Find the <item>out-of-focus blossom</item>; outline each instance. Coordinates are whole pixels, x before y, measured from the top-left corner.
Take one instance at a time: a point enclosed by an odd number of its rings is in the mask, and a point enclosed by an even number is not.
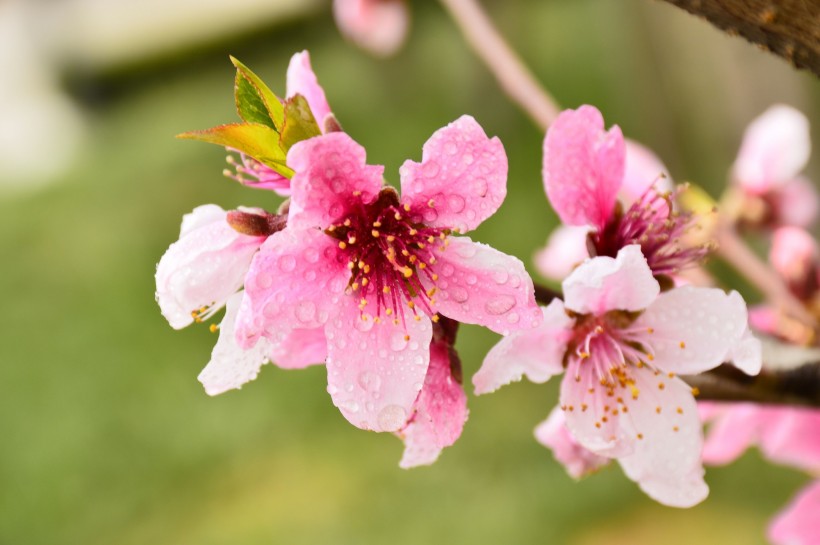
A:
[[[800,111],[785,105],[774,105],[752,122],[747,128],[737,157],[732,170],[732,181],[751,199],[758,199],[765,209],[760,218],[745,218],[760,223],[795,225],[804,227],[813,223],[820,211],[820,202],[816,189],[801,174],[809,159],[811,147],[808,120]]]
[[[622,185],[619,192],[619,199],[627,208],[642,198],[647,191],[672,192],[673,184],[666,168],[660,160],[651,150],[633,140],[625,139],[625,171]],[[587,236],[591,230],[590,226],[559,225],[551,233],[545,246],[535,253],[534,262],[537,269],[544,277],[554,280],[563,280],[574,268],[588,257]]]
[[[814,475],[820,473],[820,411],[815,409],[769,406],[746,403],[729,404],[717,403],[699,403],[699,411],[704,421],[710,424],[703,451],[703,462],[719,465],[732,462],[751,446],[757,446],[766,458],[774,462],[798,468]],[[816,520],[820,507],[820,481],[815,481],[800,493],[789,506],[778,514],[769,527],[769,538],[777,545],[813,545],[820,542],[820,528]]]
[[[542,316],[535,303],[532,283],[520,260],[455,234],[473,229],[498,209],[506,193],[507,159],[499,139],[489,139],[474,119],[465,116],[436,132],[425,145],[421,164],[409,160],[400,168],[402,196],[382,184],[383,167],[365,164],[365,150],[344,133],[334,132],[297,143],[288,154],[288,164],[294,171],[287,228],[269,237],[254,258],[245,283],[245,294],[237,321],[237,341],[248,350],[263,337],[276,346],[291,330],[322,329],[327,339],[328,392],[345,417],[356,426],[379,431],[400,431],[415,413],[434,415],[437,409],[416,403],[427,379],[433,392],[446,390],[438,373],[427,374],[431,355],[432,323],[439,320],[438,313],[460,322],[480,324],[501,333],[537,326]]]
[[[820,284],[818,274],[820,274],[820,252],[817,243],[811,235],[803,229],[795,227],[782,227],[774,230],[769,256],[769,261],[778,273],[787,283],[794,294],[806,302],[820,289]]]
[[[576,110],[567,110],[561,113],[548,131],[544,143],[543,174],[546,194],[564,224],[591,228],[589,249],[597,255],[614,257],[622,247],[638,243],[654,275],[669,275],[697,262],[706,255],[709,246],[689,244],[685,235],[693,223],[691,215],[674,210],[670,194],[662,192],[653,183],[663,174],[661,163],[647,150],[631,144],[632,158],[628,159],[627,148],[620,129],[616,126],[605,132],[602,114],[593,106],[582,106]],[[625,211],[617,199],[621,191],[634,200]]]
[[[306,98],[312,113],[320,128],[324,133],[326,121],[332,114],[323,89],[319,84],[316,76],[312,69],[308,51],[303,51],[292,55],[287,72],[287,100],[298,94]],[[224,171],[225,176],[253,188],[271,190],[282,196],[290,195],[290,180],[261,162],[243,153],[239,153],[239,162],[230,154],[226,160],[232,168]]]
[[[543,309],[544,321],[538,328],[510,333],[491,350],[473,381],[478,394],[490,392],[526,374],[535,383],[566,371],[561,386],[560,404],[569,431],[577,443],[598,456],[618,459],[628,477],[637,482],[648,495],[665,505],[687,507],[702,501],[707,494],[700,457],[702,438],[696,404],[690,388],[675,375],[700,373],[720,365],[748,331],[746,305],[737,292],[727,294],[720,290],[687,286],[662,292],[637,244],[622,248],[616,259],[598,256],[580,265],[563,283],[564,303],[557,299]],[[756,373],[761,366],[759,361],[745,369]]]
[[[377,56],[389,56],[395,53],[404,41],[408,30],[410,18],[407,4],[405,0],[334,0],[333,11],[337,25],[344,36],[360,47]]]
[[[566,427],[564,413],[559,407],[555,407],[548,418],[536,427],[534,434],[537,441],[552,451],[556,460],[563,465],[570,476],[577,479],[589,474],[606,465],[611,461],[609,458],[595,454],[582,446],[577,442]]]

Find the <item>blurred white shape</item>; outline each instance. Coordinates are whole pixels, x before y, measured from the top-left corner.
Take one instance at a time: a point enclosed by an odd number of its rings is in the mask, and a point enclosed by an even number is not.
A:
[[[84,124],[78,109],[59,89],[52,67],[37,42],[36,33],[32,31],[36,24],[36,13],[31,3],[24,0],[6,0],[0,3],[0,71],[3,75],[0,85],[0,191],[5,193],[12,189],[27,189],[41,186],[59,177],[70,165],[80,147],[84,134]]]

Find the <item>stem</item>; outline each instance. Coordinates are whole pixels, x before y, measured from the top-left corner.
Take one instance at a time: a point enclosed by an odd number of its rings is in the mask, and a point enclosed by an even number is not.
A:
[[[763,403],[767,404],[796,405],[820,408],[820,362],[812,362],[793,369],[772,371],[765,369],[757,376],[748,376],[732,366],[725,364],[713,370],[699,375],[682,377],[689,385],[699,389],[698,400],[704,400]]]
[[[522,61],[504,39],[476,0],[440,0],[460,29],[469,44],[494,75],[507,95],[524,110],[543,131],[552,123],[561,110],[556,102],[543,88]]]
[[[718,225],[715,235],[719,247],[717,251],[719,255],[747,278],[754,285],[761,291],[772,306],[785,312],[814,330],[819,326],[814,318],[805,307],[790,291],[781,278],[748,247],[733,227],[727,224]]]

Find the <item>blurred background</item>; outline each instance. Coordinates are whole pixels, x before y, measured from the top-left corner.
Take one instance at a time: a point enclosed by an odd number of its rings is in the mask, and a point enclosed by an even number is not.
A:
[[[307,48],[333,109],[348,132],[368,149],[369,162],[386,164],[388,179],[396,184],[398,166],[407,158],[419,159],[423,142],[435,130],[466,112],[504,142],[510,161],[509,198],[474,237],[528,262],[557,220],[543,196],[540,171],[542,134],[506,99],[436,1],[413,1],[410,39],[395,57],[379,61],[344,41],[334,24],[329,0],[0,0],[0,245],[4,264],[0,272],[0,544],[271,544],[564,543],[577,545],[765,543],[765,525],[807,477],[766,463],[754,452],[728,468],[708,469],[711,497],[695,509],[679,511],[654,504],[614,466],[576,484],[532,437],[532,430],[557,401],[556,385],[515,384],[485,398],[470,397],[471,418],[460,441],[433,466],[404,472],[397,467],[403,445],[395,437],[363,432],[347,424],[329,400],[323,367],[287,372],[269,366],[244,390],[209,399],[196,380],[216,339],[203,325],[175,333],[161,316],[153,296],[155,263],[178,234],[181,215],[204,203],[277,207],[276,197],[239,186],[221,176],[225,155],[218,147],[173,139],[178,132],[234,121],[232,54],[243,60],[282,95],[290,54]],[[720,194],[746,124],[775,101],[801,108],[820,131],[820,84],[817,79],[664,3],[648,0],[488,0],[484,3],[504,33],[563,106],[594,103],[629,136],[650,146],[662,157],[677,181],[690,180]],[[468,380],[497,336],[465,325],[458,343]],[[807,175],[820,181],[816,156]]]

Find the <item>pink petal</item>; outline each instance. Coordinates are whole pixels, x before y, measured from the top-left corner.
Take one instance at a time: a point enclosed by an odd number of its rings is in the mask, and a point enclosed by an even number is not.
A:
[[[506,196],[507,159],[503,146],[497,137],[489,139],[479,124],[471,116],[463,116],[445,127],[436,131],[424,145],[421,164],[407,160],[400,169],[403,204],[410,206],[413,213],[430,226],[455,229],[463,233],[473,229],[496,212]]]
[[[736,345],[732,347],[727,358],[732,365],[748,375],[756,375],[761,371],[762,365],[762,346],[761,341],[752,334],[751,330],[747,328],[740,340]]]
[[[242,292],[233,295],[227,302],[225,315],[220,325],[219,337],[211,355],[211,360],[198,376],[208,395],[217,395],[232,389],[239,389],[246,383],[256,378],[262,365],[268,362],[267,355],[268,344],[263,340],[250,349],[244,350],[237,344],[234,333],[236,319],[242,298]]]
[[[534,262],[538,272],[547,278],[560,281],[567,277],[575,267],[588,258],[589,254],[586,245],[586,241],[589,228],[585,226],[573,226],[559,225],[551,233],[545,247],[538,251],[534,257]]]
[[[631,245],[621,249],[615,259],[603,256],[590,259],[575,269],[562,283],[566,308],[579,313],[601,315],[610,310],[620,310],[635,311],[647,308],[657,297],[660,291],[659,284],[654,278],[639,245]]]
[[[312,329],[321,327],[336,314],[340,301],[348,297],[343,293],[349,276],[345,258],[341,255],[334,239],[317,230],[297,230],[288,228],[269,237],[253,260],[245,282],[245,295],[237,321],[237,335],[240,346],[251,347],[261,335],[274,343],[282,342],[291,329]]]
[[[557,406],[550,414],[548,418],[537,426],[534,433],[538,442],[551,450],[556,460],[563,465],[570,476],[577,479],[594,472],[609,463],[610,459],[595,454],[578,444],[567,429],[565,423],[564,412]]]
[[[424,382],[424,386],[415,405],[416,410],[414,416],[399,434],[403,437],[406,447],[399,467],[406,468],[431,464],[436,461],[442,449],[452,445],[460,436],[468,415],[466,396],[460,383],[452,376],[448,346],[444,343],[438,342],[430,346],[430,362]]]
[[[422,388],[429,364],[432,333],[431,320],[425,315],[419,315],[420,320],[407,319],[406,327],[386,320],[376,324],[372,318],[364,320],[354,300],[350,298],[340,304],[338,317],[329,321],[326,327],[328,343],[328,390],[335,404],[349,421],[357,427],[379,431],[396,431],[403,427],[412,413],[414,403]]]
[[[476,395],[493,392],[502,386],[521,379],[525,374],[531,382],[543,383],[553,376],[563,372],[562,360],[571,331],[573,320],[565,313],[562,301],[555,299],[546,307],[542,308],[543,316],[543,323],[536,328],[516,331],[501,339],[488,353],[481,368],[473,377]]]
[[[707,430],[702,456],[703,462],[713,465],[723,465],[733,462],[748,448],[756,443],[760,434],[759,426],[760,408],[756,405],[745,403],[734,404],[714,403],[699,403],[699,411],[703,405],[715,407],[704,420],[712,423]]]
[[[344,36],[360,47],[377,56],[388,56],[394,54],[404,41],[409,25],[409,15],[407,6],[403,0],[334,0],[333,8],[337,25]]]
[[[660,193],[673,190],[673,184],[668,170],[655,153],[648,148],[633,140],[625,139],[625,146],[626,155],[625,162],[625,172],[621,189],[621,195],[628,205],[642,197],[646,191],[652,187]]]
[[[572,225],[590,225],[601,230],[613,214],[616,197],[624,177],[625,150],[623,137],[619,127],[615,126],[608,132],[604,131],[604,123],[601,113],[593,106],[582,106],[576,110],[567,110],[561,113],[548,131],[544,143],[543,174],[546,191],[550,201],[563,222]]]
[[[818,258],[820,254],[817,243],[811,235],[803,229],[796,227],[780,227],[774,231],[769,256],[769,261],[780,276],[789,282],[800,284],[806,281],[815,270],[818,264]]]
[[[785,105],[774,105],[748,125],[733,171],[733,177],[745,189],[755,194],[762,194],[781,186],[786,182],[796,177],[803,169],[808,161],[811,148],[808,120],[800,111]]]
[[[768,537],[776,545],[817,545],[820,541],[820,526],[817,522],[817,516],[820,511],[820,479],[807,487],[782,511],[778,514],[769,527]]]
[[[291,182],[292,194],[288,222],[289,228],[305,228],[318,227],[324,229],[337,222],[362,202],[369,203],[375,200],[382,186],[383,167],[366,165],[365,149],[343,132],[335,132],[298,142],[289,150],[287,163],[295,172]]]
[[[677,378],[657,377],[647,366],[632,374],[639,392],[638,397],[630,406],[628,418],[622,417],[622,421],[634,438],[640,433],[642,438],[633,442],[634,452],[618,459],[627,476],[638,483],[641,489],[659,503],[673,507],[690,507],[702,501],[708,494],[708,488],[703,480],[704,471],[701,463],[702,435],[695,401],[689,386]],[[661,381],[665,389],[658,388]]]
[[[280,368],[291,369],[303,368],[311,365],[324,363],[327,356],[327,341],[323,327],[314,329],[294,329],[281,341],[272,345],[269,352],[270,360]]]
[[[199,311],[204,307],[209,309],[200,316],[205,319],[222,307],[230,296],[240,289],[252,258],[263,241],[265,237],[253,237],[240,234],[231,228],[225,220],[227,213],[215,205],[206,205],[196,209],[183,219],[180,239],[170,246],[159,262],[156,273],[156,297],[163,315],[176,330],[193,323],[192,312]]]
[[[780,313],[776,310],[764,305],[749,307],[748,312],[750,326],[755,330],[763,333],[772,334],[776,334],[779,328],[780,318]]]
[[[663,371],[684,374],[695,374],[714,368],[728,359],[731,350],[738,345],[747,329],[748,320],[745,302],[737,292],[726,293],[720,289],[683,286],[661,294],[632,325],[634,329],[644,329],[648,332],[644,338],[653,352],[653,364]],[[759,367],[759,363],[750,367]]]
[[[290,61],[287,72],[287,99],[297,94],[302,95],[307,101],[314,116],[320,128],[323,127],[323,120],[331,111],[324,93],[311,66],[310,57],[308,51],[303,51],[293,55]]]
[[[776,220],[782,224],[808,228],[814,224],[820,212],[820,197],[814,184],[805,178],[799,177],[785,183],[773,196]]]
[[[467,237],[451,237],[446,251],[441,253],[431,271],[439,276],[435,283],[422,276],[423,281],[428,288],[437,288],[435,310],[448,317],[461,322],[481,325],[501,334],[506,334],[511,331],[535,327],[542,319],[541,313],[535,301],[533,284],[521,261],[514,257],[502,253],[486,245],[474,242]]]
[[[759,418],[759,425],[763,428],[760,443],[761,449],[767,458],[778,463],[784,464],[811,472],[820,472],[820,410],[804,408],[772,407],[761,408],[761,414]]]

